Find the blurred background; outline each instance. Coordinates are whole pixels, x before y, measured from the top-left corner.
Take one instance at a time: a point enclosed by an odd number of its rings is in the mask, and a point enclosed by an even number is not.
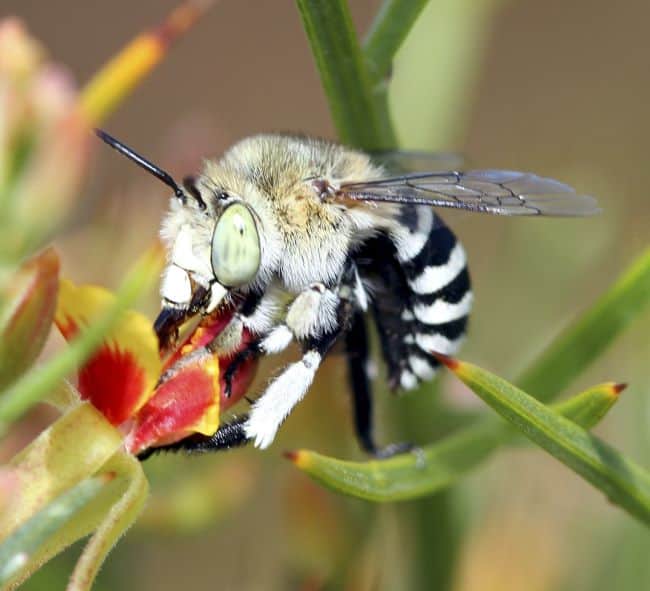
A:
[[[362,458],[353,437],[343,363],[334,357],[322,368],[315,388],[286,423],[273,447],[265,453],[249,449],[197,459],[162,456],[147,462],[154,492],[145,514],[111,554],[98,579],[95,589],[171,590],[180,588],[251,589],[451,589],[461,591],[650,589],[650,533],[545,453],[525,447],[503,451],[451,491],[423,501],[379,506],[335,495],[318,487],[280,456],[284,449],[307,448],[346,458]],[[650,5],[642,1],[570,0],[432,0],[398,56],[391,93],[392,109],[403,147],[459,151],[472,166],[524,169],[557,178],[598,197],[604,213],[589,220],[512,220],[453,213],[444,215],[467,247],[477,300],[470,335],[461,356],[513,380],[562,327],[601,294],[648,242],[650,212],[648,24]],[[221,1],[105,126],[109,131],[179,176],[197,170],[203,157],[216,157],[236,139],[262,131],[294,131],[334,138],[325,100],[294,2]],[[105,148],[96,147],[92,180],[86,187],[81,220],[58,241],[65,276],[115,287],[130,262],[155,239],[167,196],[157,182]],[[0,15],[19,15],[56,61],[66,64],[80,84],[133,35],[156,22],[175,4],[173,0],[152,3],[3,0]],[[647,312],[571,387],[571,393],[607,379],[631,384],[597,433],[643,465],[650,466],[650,316]],[[437,386],[399,399],[382,394],[377,413],[381,441],[431,442],[467,416],[487,412],[474,396],[446,374]],[[63,588],[79,547],[52,561],[23,587],[32,590]],[[381,4],[380,0],[350,0],[356,26],[362,35]],[[49,416],[41,409],[27,418],[25,434],[41,428]],[[153,293],[140,306],[154,318],[158,299]],[[262,373],[261,382],[276,365],[275,359]]]

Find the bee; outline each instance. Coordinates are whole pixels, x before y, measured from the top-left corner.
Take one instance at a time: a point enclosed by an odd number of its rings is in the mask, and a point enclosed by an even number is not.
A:
[[[560,182],[531,174],[502,170],[419,172],[393,176],[367,153],[321,139],[281,134],[256,135],[239,141],[216,160],[207,160],[198,175],[185,178],[181,186],[167,173],[103,131],[97,131],[100,138],[174,190],[169,211],[162,222],[161,235],[168,248],[168,263],[161,280],[161,309],[154,326],[163,348],[173,341],[180,325],[196,315],[208,317],[226,305],[234,311],[227,325],[206,347],[206,353],[231,358],[225,373],[226,397],[238,366],[251,359],[279,353],[295,341],[301,350],[301,358],[287,366],[252,404],[250,412],[221,426],[213,436],[195,435],[167,447],[171,449],[200,450],[224,449],[252,441],[257,448],[269,448],[283,422],[307,393],[325,356],[339,340],[345,344],[356,434],[364,451],[382,458],[409,448],[402,443],[379,447],[373,436],[371,379],[368,373],[369,349],[367,322],[375,322],[391,389],[410,390],[434,376],[439,365],[432,353],[455,354],[465,334],[473,298],[464,248],[436,211],[445,208],[507,216],[584,216],[598,212],[595,200]]]

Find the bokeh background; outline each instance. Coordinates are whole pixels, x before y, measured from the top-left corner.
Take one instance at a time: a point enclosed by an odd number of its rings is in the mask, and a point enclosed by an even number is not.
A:
[[[525,447],[503,451],[451,491],[428,500],[380,507],[323,491],[281,457],[281,450],[304,447],[343,457],[362,458],[353,439],[343,363],[334,357],[322,368],[316,385],[268,451],[243,450],[195,460],[163,455],[148,462],[154,493],[143,518],[111,554],[98,579],[96,589],[409,589],[582,591],[650,589],[650,534],[545,453]],[[453,213],[445,216],[466,244],[475,285],[476,305],[470,336],[461,356],[511,379],[569,321],[598,297],[648,241],[650,225],[650,76],[648,68],[650,4],[640,1],[570,0],[432,0],[396,61],[391,101],[403,147],[460,151],[473,166],[526,169],[558,178],[599,197],[604,213],[590,220],[510,220]],[[222,0],[106,125],[111,132],[178,175],[194,171],[203,157],[214,157],[239,138],[261,131],[297,131],[334,138],[327,107],[294,2]],[[109,151],[98,147],[78,222],[58,240],[65,274],[79,281],[115,286],[131,261],[154,240],[167,195],[155,181]],[[98,2],[2,0],[0,15],[20,15],[34,35],[81,83],[134,34],[159,20],[175,2]],[[643,465],[650,466],[650,316],[646,312],[570,390],[607,380],[630,382],[630,388],[597,432]],[[436,389],[401,398],[381,397],[377,415],[381,440],[432,441],[465,417],[486,411],[467,390],[445,374]],[[23,587],[32,590],[63,588],[78,547],[55,559]],[[381,1],[350,0],[358,31],[365,31]],[[37,410],[25,421],[23,434],[33,433],[49,419],[45,410]],[[153,293],[141,305],[153,318],[158,304]]]

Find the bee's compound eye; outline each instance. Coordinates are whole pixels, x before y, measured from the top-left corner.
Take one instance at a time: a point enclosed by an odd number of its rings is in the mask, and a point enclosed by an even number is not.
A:
[[[213,234],[211,260],[215,276],[222,285],[230,287],[240,286],[252,280],[259,269],[261,252],[258,232],[253,216],[248,208],[240,203],[234,203],[226,208],[217,223]]]

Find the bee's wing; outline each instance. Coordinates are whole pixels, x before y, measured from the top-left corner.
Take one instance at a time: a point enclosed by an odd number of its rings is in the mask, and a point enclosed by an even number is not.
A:
[[[574,189],[553,179],[543,178],[530,173],[499,170],[476,170],[464,172],[417,173],[365,182],[343,184],[337,192],[338,197],[352,200],[425,205],[460,209],[470,211],[510,216],[521,215],[536,216],[584,216],[596,214],[600,211],[593,197],[577,194]]]
[[[385,151],[376,151],[369,153],[373,160],[392,173],[405,173],[426,171],[430,172],[456,170],[463,167],[464,159],[462,155],[450,152],[431,152],[411,150],[387,150]]]

